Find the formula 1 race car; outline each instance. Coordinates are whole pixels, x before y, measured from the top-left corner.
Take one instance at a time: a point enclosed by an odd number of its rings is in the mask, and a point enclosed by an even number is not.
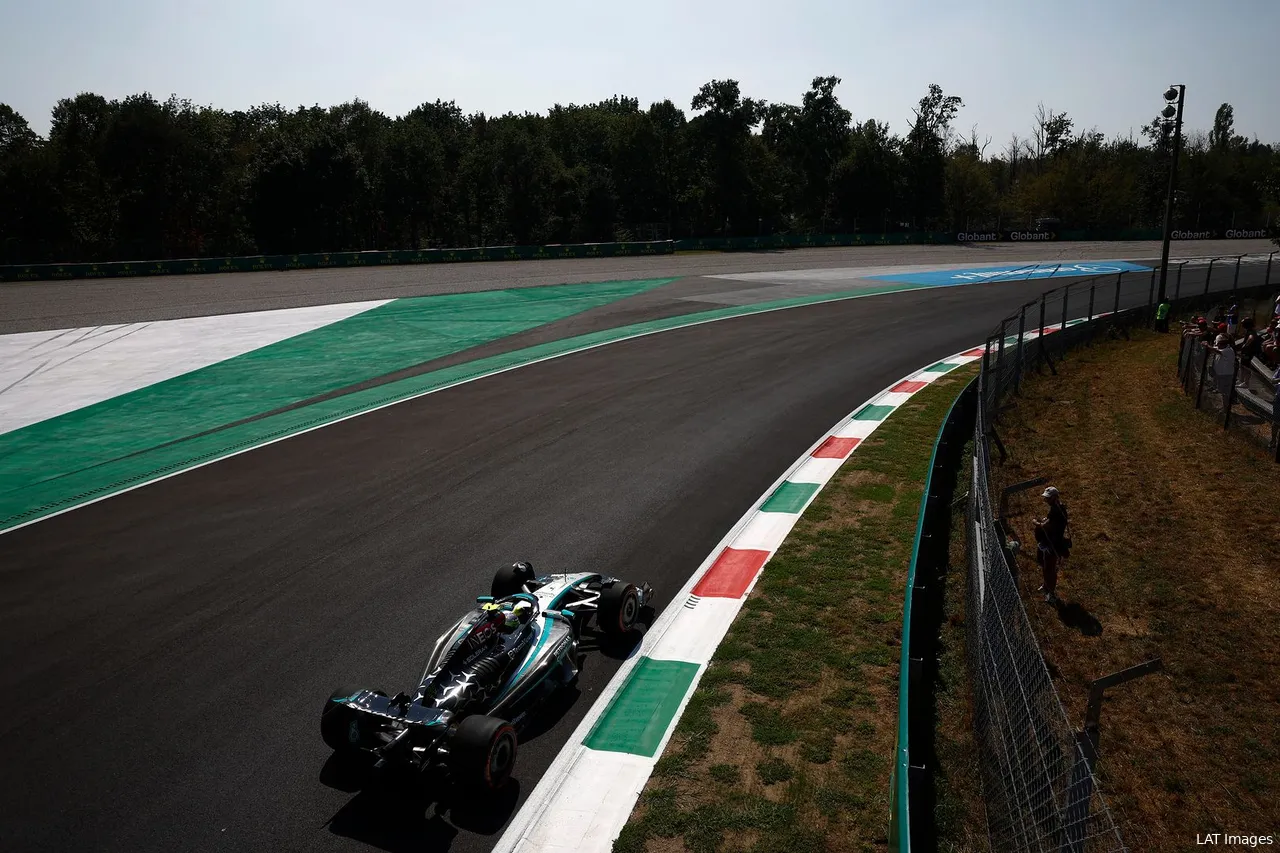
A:
[[[422,770],[445,770],[451,783],[491,791],[503,786],[513,771],[520,727],[548,697],[576,682],[579,669],[579,644],[589,623],[596,632],[620,638],[637,629],[646,611],[651,614],[652,588],[646,583],[639,587],[599,573],[579,573],[536,576],[531,563],[518,562],[497,572],[490,593],[437,640],[416,690],[390,696],[378,690],[338,688],[324,704],[319,728],[325,744],[344,756],[364,755],[372,758],[376,769],[397,765]]]

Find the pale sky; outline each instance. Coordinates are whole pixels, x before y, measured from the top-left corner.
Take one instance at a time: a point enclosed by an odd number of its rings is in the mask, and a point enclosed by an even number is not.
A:
[[[701,0],[610,3],[605,0],[479,0],[475,2],[292,0],[0,0],[0,102],[10,103],[43,135],[56,99],[89,90],[113,99],[148,90],[161,101],[171,93],[230,110],[265,103],[326,106],[359,97],[387,114],[398,115],[425,101],[454,100],[466,112],[544,111],[554,103],[589,103],[621,93],[639,98],[642,107],[668,97],[686,110],[699,85],[714,78],[735,78],[750,97],[797,104],[814,75],[843,77],[838,95],[857,120],[876,117],[903,133],[912,108],[932,81],[966,101],[956,124],[965,134],[975,122],[994,155],[1013,132],[1026,135],[1038,101],[1075,118],[1077,131],[1095,126],[1107,134],[1135,132],[1163,106],[1162,93],[1169,83],[1186,83],[1188,128],[1207,129],[1220,102],[1235,106],[1236,132],[1280,143],[1280,0],[812,0]]]

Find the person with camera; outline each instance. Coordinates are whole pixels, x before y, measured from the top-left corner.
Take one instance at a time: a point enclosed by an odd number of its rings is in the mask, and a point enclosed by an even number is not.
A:
[[[1060,498],[1059,489],[1050,485],[1041,495],[1048,505],[1047,517],[1035,520],[1035,536],[1038,546],[1037,558],[1042,567],[1043,577],[1043,584],[1040,589],[1044,594],[1044,602],[1057,604],[1061,601],[1056,594],[1059,563],[1068,557],[1072,543],[1069,534],[1069,523],[1067,511]]]

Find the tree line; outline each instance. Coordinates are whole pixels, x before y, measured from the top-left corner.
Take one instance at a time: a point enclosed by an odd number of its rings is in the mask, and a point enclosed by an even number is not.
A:
[[[142,94],[114,101],[88,92],[57,102],[46,138],[10,107],[0,103],[0,263],[74,262],[375,249],[399,249],[769,234],[1025,228],[1048,217],[1064,228],[1152,227],[1161,224],[1171,150],[1168,130],[1155,118],[1135,139],[1077,130],[1069,115],[1040,107],[1025,138],[1016,135],[997,151],[975,130],[957,131],[963,100],[931,84],[914,108],[905,137],[873,118],[856,121],[835,95],[837,77],[817,77],[797,104],[766,103],[743,95],[737,80],[714,80],[699,88],[686,111],[668,99],[642,109],[636,98],[620,97],[589,105],[554,106],[545,114],[467,115],[453,102],[434,101],[393,119],[361,101],[291,110],[277,104],[231,111]],[[1189,133],[1182,152],[1176,210],[1178,228],[1260,228],[1280,219],[1280,149],[1235,134],[1233,108],[1223,103],[1210,133]]]

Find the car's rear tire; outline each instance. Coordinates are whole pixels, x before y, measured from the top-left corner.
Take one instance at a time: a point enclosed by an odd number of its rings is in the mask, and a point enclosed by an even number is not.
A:
[[[482,715],[473,715],[465,718],[453,733],[449,743],[449,767],[455,781],[462,786],[488,791],[497,791],[507,783],[513,772],[518,744],[514,727],[503,719]]]
[[[339,687],[333,691],[322,710],[321,721],[321,733],[324,743],[335,751],[349,751],[355,749],[360,740],[357,725],[357,713],[340,701],[361,692],[358,688],[348,687]]]
[[[526,583],[535,580],[535,574],[531,565],[526,562],[519,562],[501,569],[495,574],[491,587],[491,595],[495,598],[501,598],[522,592]]]
[[[598,604],[597,619],[598,627],[607,634],[614,636],[622,636],[634,630],[640,617],[642,607],[639,590],[635,585],[617,581],[602,590]]]

